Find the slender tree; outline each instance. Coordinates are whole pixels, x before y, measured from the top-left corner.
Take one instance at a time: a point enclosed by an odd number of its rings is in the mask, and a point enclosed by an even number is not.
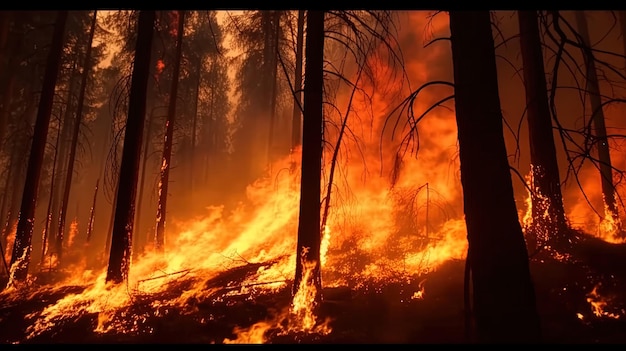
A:
[[[155,234],[155,247],[157,251],[163,251],[164,246],[166,211],[170,170],[171,168],[171,161],[174,125],[176,114],[176,104],[178,97],[178,81],[179,77],[182,53],[182,45],[184,30],[184,21],[185,11],[178,11],[178,22],[176,52],[170,92],[170,96],[168,108],[168,113],[166,121],[166,129],[162,159],[160,173],[160,179],[158,193],[159,199],[158,199],[156,220],[157,222]]]
[[[554,245],[562,246],[567,243],[566,230],[567,226],[560,184],[560,178],[553,133],[552,122],[548,98],[547,86],[539,32],[537,11],[518,11],[521,50],[523,65],[523,73],[526,98],[527,117],[529,136],[532,183],[531,187],[532,215],[532,223],[527,232],[528,247],[533,250],[550,242]]]
[[[304,10],[298,10],[297,27],[296,51],[295,58],[294,91],[294,101],[292,115],[292,151],[301,145],[302,123],[302,57],[304,38]]]
[[[540,326],[536,306],[534,288],[529,269],[529,261],[522,231],[518,218],[503,132],[502,116],[499,98],[494,44],[489,11],[452,11],[449,13],[455,90],[455,104],[458,133],[460,165],[465,217],[469,247],[467,258],[471,272],[474,319],[479,342],[537,342],[540,336]]]
[[[143,155],[141,159],[141,169],[137,200],[135,216],[135,221],[137,229],[133,244],[135,256],[143,252],[146,243],[147,237],[146,233],[144,233],[141,219],[141,215],[143,207],[145,183],[147,178],[146,169],[149,157],[150,143],[152,132],[155,108],[153,108],[147,118],[146,122],[146,127],[145,140],[142,151]]]
[[[302,154],[301,191],[297,243],[297,257],[293,291],[294,295],[300,290],[305,270],[311,268],[311,280],[303,282],[308,286],[313,286],[316,290],[313,304],[318,306],[322,299],[321,288],[320,246],[321,242],[321,217],[320,210],[321,172],[323,141],[323,68],[324,36],[324,11],[307,11],[307,27],[305,55],[306,59],[304,93],[304,104]]]
[[[94,11],[83,65],[83,69],[76,113],[71,138],[70,150],[63,192],[63,196],[61,200],[61,209],[59,215],[58,229],[55,243],[58,260],[62,260],[64,231],[70,192],[71,188],[76,154],[80,129],[83,119],[83,113],[85,96],[88,78],[91,70],[91,57],[92,47],[97,21],[97,11]]]
[[[27,278],[30,261],[31,246],[37,195],[50,118],[52,113],[52,108],[55,89],[62,54],[64,33],[68,15],[68,11],[58,11],[47,61],[37,115],[33,133],[33,138],[28,163],[17,228],[10,265],[11,269],[10,281],[23,281]]]
[[[583,55],[585,67],[586,90],[590,101],[592,114],[591,117],[593,123],[595,144],[597,148],[601,180],[601,185],[604,204],[615,223],[619,223],[618,209],[616,201],[611,159],[601,96],[594,58],[590,42],[587,23],[584,11],[575,11],[576,20],[581,38],[584,46]]]
[[[135,56],[132,73],[127,118],[117,192],[115,204],[115,216],[111,238],[110,252],[106,280],[108,282],[117,284],[122,282],[127,278],[130,266],[133,227],[134,223],[135,202],[140,161],[146,103],[147,90],[150,68],[150,61],[155,17],[155,11],[145,10],[138,12],[137,36],[135,50]]]

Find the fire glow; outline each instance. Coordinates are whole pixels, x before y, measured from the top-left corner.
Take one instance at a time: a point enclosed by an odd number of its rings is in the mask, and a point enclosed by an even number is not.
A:
[[[37,297],[41,294],[72,291],[42,309],[24,316],[28,321],[27,338],[31,339],[81,318],[90,318],[93,332],[101,334],[114,333],[133,335],[155,333],[150,320],[174,313],[189,314],[197,312],[201,306],[234,303],[234,298],[251,301],[290,290],[295,271],[300,187],[300,149],[268,166],[267,174],[246,187],[246,199],[229,210],[226,205],[206,206],[203,215],[190,219],[168,218],[167,238],[164,253],[151,249],[133,258],[128,278],[124,284],[112,285],[105,283],[106,270],[90,270],[84,260],[65,268],[66,278],[52,286],[8,286],[0,295],[6,301]],[[325,148],[323,160],[323,188],[332,186],[329,219],[321,230],[321,258],[322,284],[324,288],[347,287],[351,290],[366,289],[372,284],[405,283],[413,288],[402,302],[428,303],[431,294],[425,289],[423,276],[436,270],[447,261],[465,259],[467,248],[466,225],[462,213],[461,183],[458,176],[457,139],[454,111],[444,109],[435,110],[418,125],[421,146],[418,158],[407,154],[400,162],[393,158],[400,141],[380,138],[390,104],[380,93],[373,92],[373,106],[351,106],[345,110],[354,109],[364,116],[370,108],[376,114],[368,121],[357,119],[348,121],[351,131],[361,131],[356,141],[345,138],[341,147],[342,155],[337,164],[339,176],[329,186],[328,181],[332,150]],[[289,305],[250,325],[236,325],[232,331],[233,337],[222,339],[222,343],[266,343],[272,340],[267,335],[327,335],[333,332],[333,319],[316,314],[318,307],[312,304],[315,288],[311,281],[312,265],[305,263],[301,287]],[[418,85],[433,79],[428,72],[428,62],[438,59],[438,49],[432,49],[435,53],[407,65],[410,75],[418,78]],[[605,241],[614,242],[618,218],[606,216],[594,223],[597,235]],[[594,289],[586,298],[595,316],[616,318],[620,315],[606,313],[607,303]],[[525,210],[520,209],[520,221],[525,229],[532,225],[532,204],[529,192]],[[70,224],[68,247],[80,240],[77,219]],[[426,110],[435,98],[428,95],[415,103],[414,110]],[[338,140],[337,131],[329,128],[324,140],[331,146]],[[340,125],[343,117],[328,113],[329,124]],[[381,165],[381,176],[369,168],[381,163],[381,148],[385,158]],[[166,67],[160,59],[156,65],[157,79]],[[58,266],[52,254],[46,264],[50,269]],[[346,96],[338,96],[337,106],[348,104]],[[434,24],[439,31],[448,24],[438,19]],[[414,21],[423,24],[425,15],[414,15]],[[212,314],[203,315],[202,323],[214,319]],[[533,189],[532,175],[528,175],[525,182]],[[544,195],[536,194],[542,202],[549,201]],[[14,229],[9,238],[9,245],[16,234]],[[542,233],[542,240],[547,241],[549,233]],[[392,178],[390,169],[396,170]]]

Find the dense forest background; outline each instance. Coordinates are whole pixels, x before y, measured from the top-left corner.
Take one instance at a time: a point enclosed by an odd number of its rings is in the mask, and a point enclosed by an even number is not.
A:
[[[468,232],[468,185],[462,181],[462,155],[459,151],[459,89],[456,85],[463,60],[450,45],[454,23],[448,13],[423,11],[327,11],[316,28],[307,11],[153,11],[150,20],[140,11],[3,11],[0,17],[0,103],[0,215],[2,226],[3,269],[0,278],[7,301],[40,286],[91,286],[71,299],[39,312],[41,318],[26,331],[36,337],[63,315],[98,312],[102,316],[141,296],[158,293],[189,275],[196,279],[172,305],[184,305],[230,285],[228,280],[206,283],[233,267],[254,268],[239,285],[277,291],[295,277],[293,294],[298,297],[299,281],[309,279],[301,247],[313,248],[315,284],[354,289],[391,282],[410,282],[414,298],[424,292],[415,277],[432,272],[449,260],[465,260],[474,234]],[[545,247],[575,255],[577,251],[556,242],[571,230],[616,246],[623,244],[624,192],[622,176],[626,163],[623,150],[626,15],[613,11],[541,11],[536,18],[540,42],[536,44],[544,71],[546,103],[560,195],[531,193],[542,185],[530,165],[550,151],[532,137],[537,125],[528,103],[529,65],[520,36],[519,11],[490,11],[503,139],[510,172],[517,224],[525,233],[530,260]],[[473,170],[497,190],[502,178],[488,168]],[[124,329],[121,322],[99,317],[96,330]],[[563,204],[565,225],[552,218],[553,195]],[[125,290],[112,298],[103,286],[112,281],[125,282]],[[499,146],[473,141],[475,155],[486,155]],[[320,133],[315,131],[315,111],[307,116],[307,101],[319,104]],[[304,199],[310,199],[317,217],[305,217]],[[320,84],[318,100],[307,90],[307,81]],[[489,79],[476,71],[468,76],[478,86]],[[322,225],[308,234],[302,217]],[[137,78],[141,69],[146,72],[143,96]],[[305,68],[318,62],[319,79]],[[489,186],[482,188],[486,202],[492,197]],[[310,49],[321,42],[319,58]],[[103,308],[102,299],[116,300]],[[314,330],[323,333],[326,323]]]

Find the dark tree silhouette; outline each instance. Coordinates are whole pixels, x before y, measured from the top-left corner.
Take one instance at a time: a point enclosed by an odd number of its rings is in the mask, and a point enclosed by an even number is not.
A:
[[[529,138],[532,182],[531,187],[532,215],[532,223],[526,232],[529,250],[534,250],[549,243],[558,247],[567,244],[566,230],[567,225],[560,184],[560,178],[553,133],[552,122],[548,98],[546,78],[540,40],[537,11],[518,11],[521,50],[523,65],[523,73],[525,90]]]
[[[529,261],[522,231],[518,218],[503,132],[502,116],[499,98],[494,44],[489,11],[450,11],[450,25],[455,91],[455,103],[464,209],[469,247],[467,258],[471,272],[474,319],[479,342],[529,342],[538,341],[540,337],[540,326],[536,307],[534,287],[529,270]]]
[[[120,283],[127,278],[130,265],[133,227],[134,223],[135,201],[140,161],[146,103],[147,87],[150,70],[150,61],[154,26],[155,22],[155,11],[146,10],[140,11],[137,26],[138,30],[136,42],[135,53],[130,89],[127,120],[119,176],[115,206],[115,216],[111,238],[110,253],[106,278],[106,282]]]
[[[601,185],[604,203],[609,214],[615,223],[619,223],[619,219],[615,189],[613,182],[613,171],[605,122],[602,99],[600,91],[598,78],[596,70],[594,57],[589,36],[587,23],[584,11],[576,11],[576,19],[580,36],[584,45],[583,50],[585,69],[586,90],[590,100],[591,106],[591,118],[593,122],[594,130],[594,143],[597,149],[601,179]],[[621,231],[620,227],[617,231]]]
[[[55,89],[62,53],[65,28],[68,16],[68,11],[59,11],[54,26],[54,30],[46,67],[33,135],[32,144],[28,163],[17,228],[10,265],[11,266],[10,281],[26,281],[30,259],[32,237],[37,196],[50,119],[52,112],[52,108]]]
[[[178,11],[178,22],[176,52],[172,77],[169,102],[166,122],[166,128],[160,173],[160,179],[158,193],[159,198],[158,200],[156,220],[157,222],[155,234],[155,247],[157,251],[163,251],[164,240],[166,213],[169,179],[173,140],[174,125],[176,114],[176,104],[178,97],[178,83],[182,53],[182,45],[184,30],[184,23],[185,11]]]
[[[324,11],[307,11],[307,27],[305,57],[304,110],[303,121],[301,191],[297,243],[297,255],[293,292],[294,296],[299,290],[302,283],[315,286],[316,291],[313,304],[318,306],[322,299],[321,288],[320,254],[321,236],[320,194],[321,182],[321,170],[323,139],[323,63],[324,41]],[[305,269],[312,269],[309,281],[303,281]]]
[[[292,151],[301,145],[302,123],[302,64],[302,56],[304,37],[304,19],[305,10],[298,10],[297,27],[297,32],[296,47],[295,62],[294,87],[294,101],[292,115]]]
[[[77,108],[71,138],[70,151],[65,178],[65,182],[63,190],[63,196],[61,200],[61,209],[59,215],[58,229],[55,243],[58,260],[61,260],[63,252],[63,242],[66,218],[68,205],[74,170],[80,128],[83,118],[83,113],[85,102],[85,97],[88,78],[91,70],[92,52],[92,47],[97,21],[97,11],[94,11],[83,65],[83,71],[81,77],[81,82]]]

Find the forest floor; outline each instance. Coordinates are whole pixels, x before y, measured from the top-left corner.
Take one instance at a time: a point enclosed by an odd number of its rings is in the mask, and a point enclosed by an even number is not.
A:
[[[351,289],[344,287],[324,289],[325,299],[319,313],[321,318],[329,318],[332,331],[326,334],[280,333],[278,327],[265,332],[265,343],[359,343],[364,344],[399,343],[468,343],[466,336],[463,292],[465,264],[462,260],[453,260],[441,265],[438,269],[408,283],[388,283],[373,282]],[[253,297],[236,294],[206,301],[199,301],[185,312],[175,310],[156,316],[149,314],[133,332],[94,332],[98,317],[93,313],[57,321],[54,326],[34,337],[27,338],[28,315],[41,310],[66,295],[80,293],[85,287],[69,286],[64,288],[32,295],[26,300],[0,301],[0,343],[174,343],[179,344],[202,343],[220,343],[236,337],[234,331],[236,327],[245,328],[271,318],[273,312],[287,308],[291,302],[290,287],[286,286],[279,291]],[[626,248],[624,244],[609,244],[596,239],[588,239],[571,254],[577,259],[555,259],[553,255],[539,254],[532,258],[531,266],[545,343],[581,344],[598,343],[626,343]],[[127,310],[119,312],[118,318],[145,312],[156,299],[176,298],[185,290],[185,282],[181,279],[180,284],[174,285],[163,295],[138,297]],[[218,278],[212,283],[218,284],[224,278],[235,279],[259,268],[242,266]],[[421,286],[425,290],[421,299],[410,298]]]

